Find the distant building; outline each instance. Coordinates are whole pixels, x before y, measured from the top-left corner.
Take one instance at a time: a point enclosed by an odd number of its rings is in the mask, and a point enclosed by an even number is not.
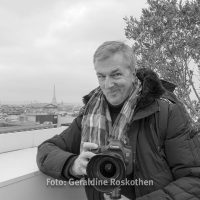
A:
[[[51,124],[49,123],[53,124],[57,124],[58,120],[58,116],[56,115],[36,115],[36,122],[39,122],[41,124],[49,124],[47,123]]]
[[[36,121],[36,114],[26,114],[26,116],[24,117],[26,117],[24,121],[26,120],[27,121],[35,123]]]
[[[58,116],[58,120],[57,125],[58,127],[63,125],[67,125],[71,124],[75,117],[72,116],[67,114],[59,114]]]
[[[65,125],[69,125],[79,113],[79,111],[82,106],[69,103],[57,103],[56,96],[56,91],[55,86],[54,84],[53,91],[53,97],[51,103],[45,103],[33,102],[29,104],[25,105],[0,105],[0,123],[2,123],[2,127],[5,126],[12,126],[10,125],[19,126],[26,126],[30,125],[32,126],[47,125],[51,125],[51,124],[59,126]]]
[[[27,119],[27,121],[28,121],[41,124],[57,124],[58,120],[58,115],[52,114],[38,114],[34,113],[36,114],[28,114],[26,115]]]
[[[54,104],[48,104],[43,107],[43,111],[47,113],[57,113],[58,109],[58,106]]]
[[[55,86],[54,84],[53,96],[52,100],[52,104],[57,105],[56,97],[55,90]]]

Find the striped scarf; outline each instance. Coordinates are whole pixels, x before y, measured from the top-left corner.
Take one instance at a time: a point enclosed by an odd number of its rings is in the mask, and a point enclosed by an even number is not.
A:
[[[136,105],[137,100],[140,89],[140,84],[137,84],[135,89],[130,93],[129,98],[125,102],[113,125],[112,124],[111,118],[107,102],[100,88],[97,88],[94,92],[87,105],[84,112],[82,122],[82,130],[81,147],[81,151],[83,142],[90,142],[95,143],[99,146],[107,145],[110,139],[115,139],[120,140],[126,143],[126,134],[125,134],[133,116]]]

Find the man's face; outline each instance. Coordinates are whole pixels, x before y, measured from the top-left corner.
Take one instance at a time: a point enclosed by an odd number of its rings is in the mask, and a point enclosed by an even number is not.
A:
[[[111,105],[118,105],[124,102],[130,93],[133,86],[134,77],[133,74],[128,66],[127,62],[122,53],[117,53],[104,60],[96,60],[94,64],[95,69],[101,89],[107,100]]]

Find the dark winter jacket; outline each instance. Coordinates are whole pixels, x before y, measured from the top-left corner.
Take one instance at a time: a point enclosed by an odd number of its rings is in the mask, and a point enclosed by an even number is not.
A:
[[[131,187],[138,200],[200,200],[200,141],[196,135],[191,135],[187,118],[182,111],[179,106],[165,99],[165,92],[160,81],[154,73],[148,70],[141,70],[136,74],[142,83],[142,92],[139,100],[137,104],[136,110],[132,120],[132,123],[127,133],[132,146],[134,167],[134,172],[131,179],[153,180],[154,186],[137,186]],[[39,167],[41,171],[55,178],[66,179],[71,178],[70,174],[64,176],[63,172],[68,170],[76,157],[79,153],[81,137],[81,123],[82,115],[80,114],[66,130],[41,144],[38,148],[37,161]],[[103,199],[102,194],[98,192],[91,186],[86,186],[86,192],[88,199],[93,200]],[[124,195],[130,198],[130,191],[123,191]],[[83,97],[86,104],[91,95]],[[167,108],[167,111],[162,111],[163,107]],[[165,122],[160,122],[163,118]],[[163,116],[161,117],[161,111]]]

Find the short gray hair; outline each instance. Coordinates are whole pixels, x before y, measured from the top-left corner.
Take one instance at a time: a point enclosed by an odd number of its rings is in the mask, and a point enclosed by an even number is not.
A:
[[[126,58],[128,61],[130,66],[129,66],[132,71],[135,71],[136,67],[136,57],[134,53],[132,48],[123,42],[119,41],[107,41],[98,47],[94,54],[93,59],[93,63],[94,63],[98,60],[105,60],[116,53],[123,53],[123,54]]]

